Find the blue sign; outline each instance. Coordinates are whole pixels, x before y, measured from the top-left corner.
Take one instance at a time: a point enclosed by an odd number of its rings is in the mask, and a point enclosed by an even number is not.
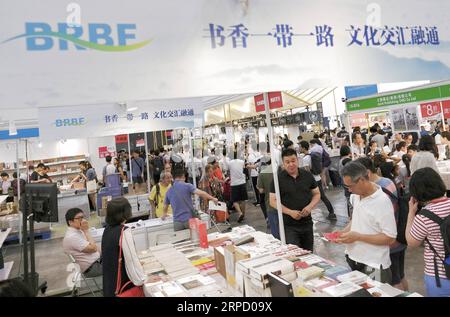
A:
[[[378,93],[378,90],[377,85],[363,85],[361,86],[346,86],[345,89],[345,94],[347,99],[351,99],[365,96],[374,95]]]
[[[17,129],[17,135],[14,135],[10,136],[9,134],[9,130],[1,130],[0,133],[0,140],[17,139],[24,138],[39,137],[39,129],[37,128],[29,128],[27,129]]]

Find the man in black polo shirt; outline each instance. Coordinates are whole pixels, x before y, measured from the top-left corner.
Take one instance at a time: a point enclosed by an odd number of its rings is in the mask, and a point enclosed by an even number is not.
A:
[[[304,249],[313,251],[313,224],[311,216],[311,211],[320,202],[320,192],[318,188],[317,183],[311,173],[298,167],[298,159],[295,150],[291,149],[287,149],[282,152],[282,158],[284,169],[278,175],[281,201],[285,232],[286,243],[296,245]],[[270,205],[276,209],[276,197],[275,193],[274,182],[272,182],[270,196]]]

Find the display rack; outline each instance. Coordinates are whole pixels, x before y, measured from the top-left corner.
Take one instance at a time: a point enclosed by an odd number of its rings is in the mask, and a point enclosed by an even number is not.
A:
[[[43,159],[35,160],[31,160],[27,162],[21,161],[22,166],[19,167],[21,172],[28,170],[28,166],[25,166],[25,164],[36,166],[37,164],[42,163],[50,167],[50,171],[48,174],[48,176],[59,180],[69,176],[79,174],[80,170],[78,166],[79,162],[86,161],[86,155],[75,155],[73,156],[69,156],[54,158]],[[12,168],[9,166],[15,165],[15,163],[0,163],[0,172],[12,172],[17,171],[17,168]],[[7,168],[3,168],[6,166]]]

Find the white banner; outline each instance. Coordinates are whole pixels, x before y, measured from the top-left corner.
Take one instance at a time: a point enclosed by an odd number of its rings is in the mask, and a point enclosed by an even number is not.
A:
[[[0,1],[0,108],[11,107],[28,108],[124,101],[278,91],[298,88],[356,85],[428,79],[435,80],[450,78],[450,55],[448,51],[450,40],[450,0],[379,0],[375,2],[356,0],[337,1],[327,0],[306,1],[296,0],[235,1],[217,0],[130,0],[125,3],[120,0],[79,0],[69,5],[69,1],[48,0],[33,6],[28,0]]]
[[[203,110],[201,106],[187,103],[183,104],[166,101],[164,102],[135,102],[127,106],[134,111],[127,111],[126,105],[112,104],[87,105],[72,107],[55,107],[39,108],[39,127],[41,140],[51,140],[108,136],[141,132],[168,130],[179,128],[190,128],[202,126],[203,116]]]

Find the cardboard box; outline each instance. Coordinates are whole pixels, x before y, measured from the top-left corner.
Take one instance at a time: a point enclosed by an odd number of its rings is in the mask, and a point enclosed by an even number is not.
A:
[[[236,262],[246,259],[250,258],[250,254],[237,247],[233,245],[229,245],[224,247],[224,252],[226,272],[226,277],[228,284],[235,288],[236,285]]]
[[[224,248],[222,247],[218,247],[214,248],[214,255],[215,265],[218,272],[226,279],[226,269],[225,265]]]

